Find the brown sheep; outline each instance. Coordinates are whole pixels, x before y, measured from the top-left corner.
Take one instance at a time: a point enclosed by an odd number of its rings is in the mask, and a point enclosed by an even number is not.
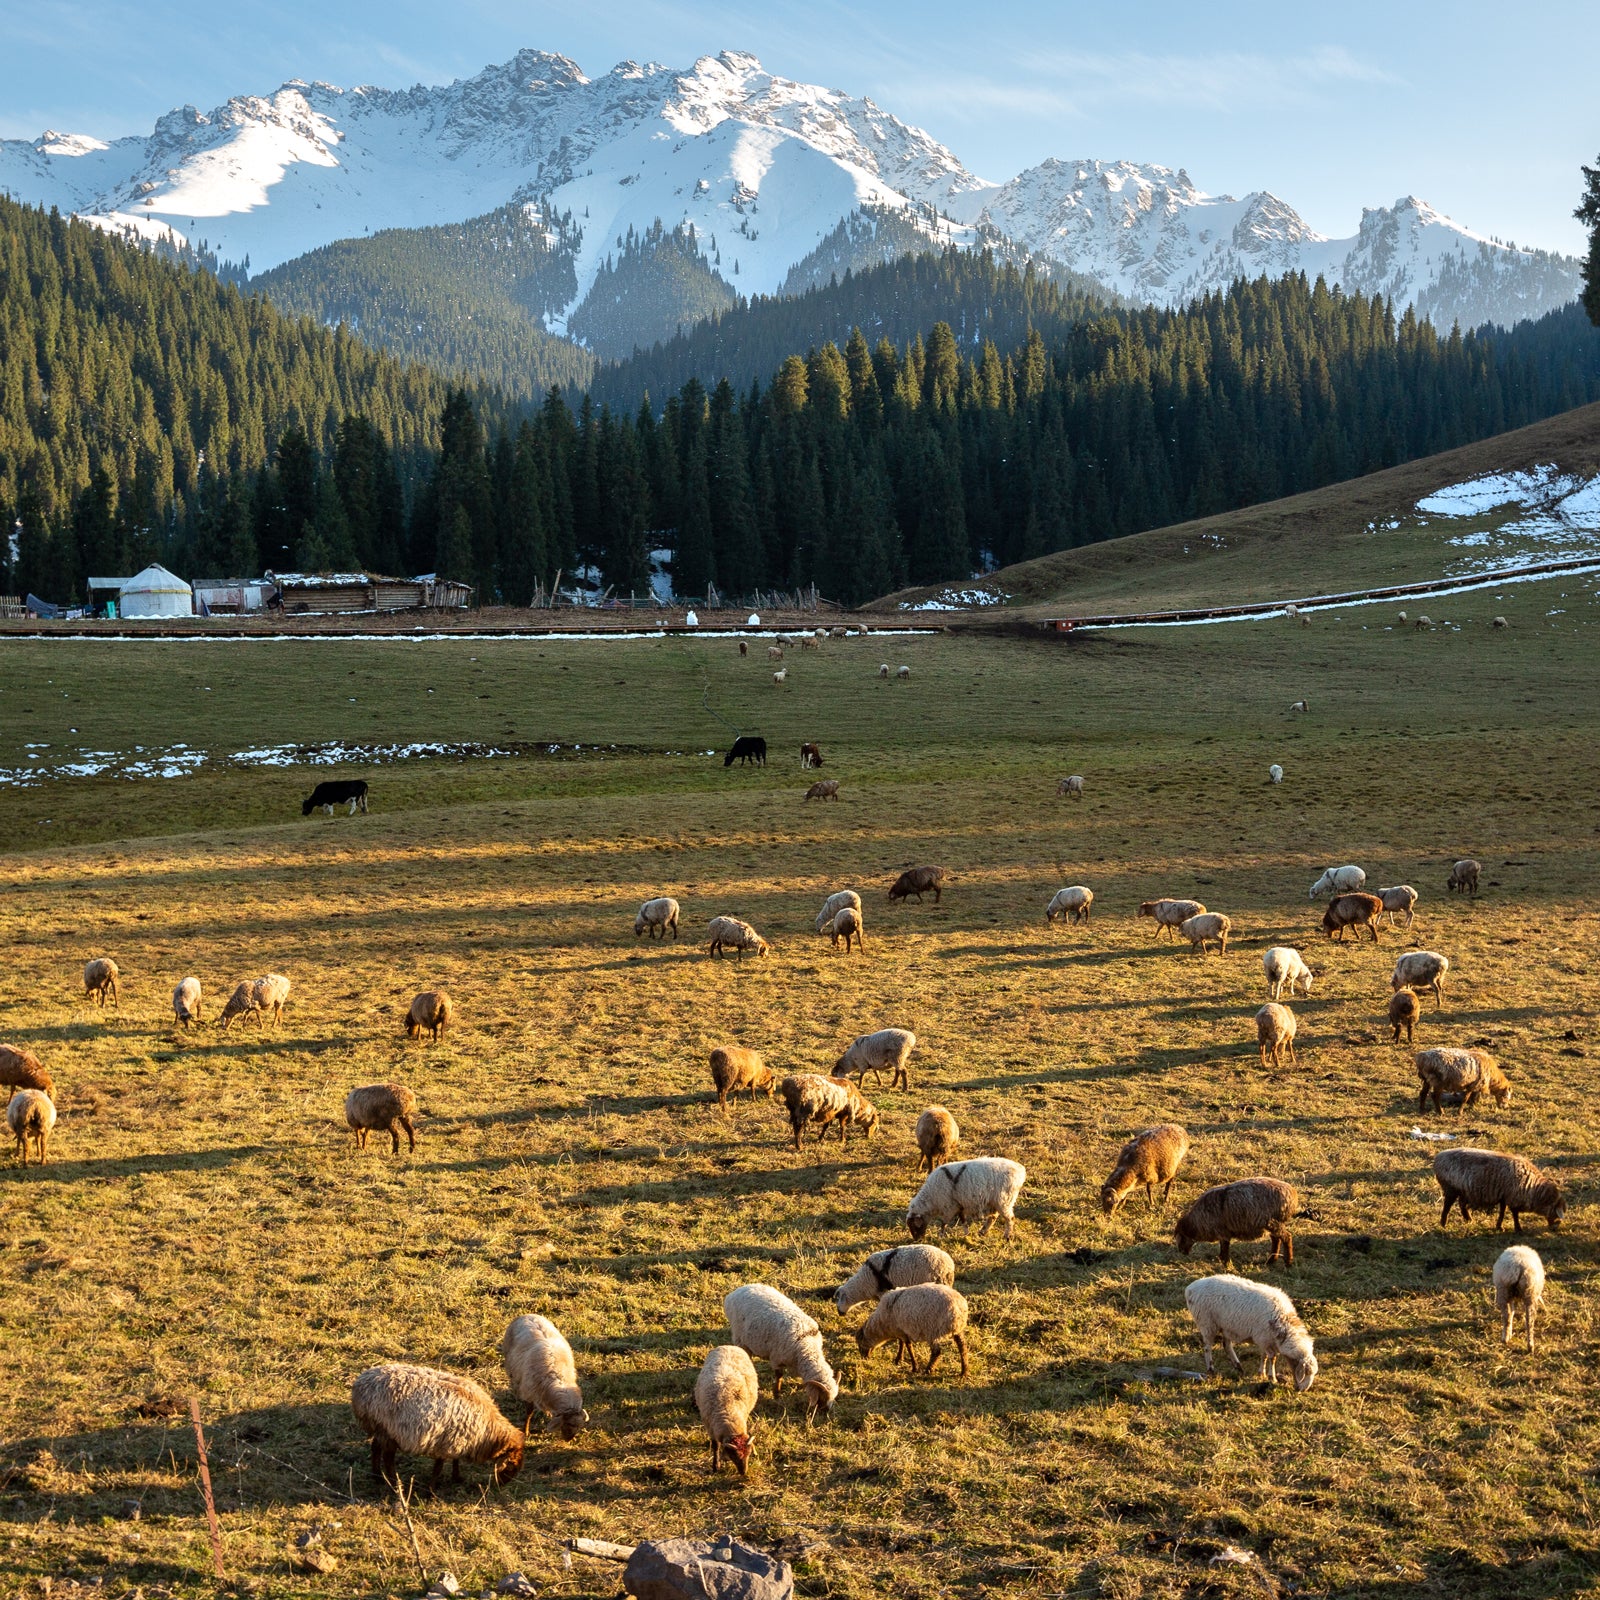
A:
[[[1454,863],[1447,884],[1447,892],[1460,892],[1475,897],[1477,891],[1482,864],[1472,859],[1462,859]]]
[[[1285,1056],[1290,1065],[1297,1065],[1294,1048],[1297,1023],[1292,1011],[1279,1003],[1269,1002],[1256,1013],[1258,1044],[1262,1065],[1277,1069],[1282,1066]]]
[[[1402,989],[1394,994],[1388,1004],[1387,1014],[1393,1029],[1393,1042],[1398,1043],[1403,1028],[1408,1045],[1414,1042],[1413,1035],[1414,1026],[1420,1017],[1421,1006],[1417,995],[1409,989]]]
[[[1567,1208],[1558,1183],[1525,1158],[1470,1148],[1444,1150],[1434,1160],[1434,1170],[1445,1199],[1439,1226],[1445,1227],[1452,1205],[1458,1205],[1464,1222],[1471,1221],[1469,1206],[1484,1210],[1498,1205],[1497,1231],[1501,1230],[1508,1208],[1511,1212],[1515,1231],[1520,1232],[1520,1213],[1526,1211],[1543,1216],[1552,1230],[1559,1227]]]
[[[358,1150],[365,1150],[369,1131],[389,1131],[393,1142],[392,1154],[399,1154],[399,1128],[405,1128],[411,1153],[415,1151],[415,1131],[412,1119],[418,1110],[416,1096],[408,1087],[395,1083],[361,1086],[350,1091],[345,1102],[346,1123],[354,1135]]]
[[[1190,1148],[1186,1131],[1177,1124],[1162,1124],[1143,1130],[1121,1149],[1114,1168],[1101,1190],[1102,1210],[1111,1216],[1130,1192],[1140,1185],[1146,1187],[1148,1207],[1155,1209],[1154,1188],[1163,1185],[1163,1204],[1169,1197],[1173,1181]]]
[[[1346,928],[1365,926],[1370,928],[1374,944],[1379,940],[1379,923],[1385,908],[1381,897],[1361,892],[1335,895],[1322,918],[1322,928],[1330,940],[1336,936],[1343,943]]]
[[[0,1044],[0,1086],[13,1090],[36,1089],[54,1096],[54,1086],[52,1076],[32,1053],[20,1047]]]
[[[758,1090],[764,1090],[769,1100],[773,1096],[775,1085],[774,1073],[765,1066],[760,1053],[738,1046],[722,1046],[712,1050],[709,1060],[711,1074],[716,1090],[719,1105],[726,1115],[729,1096],[743,1089],[748,1090],[752,1103]]]
[[[1474,1103],[1484,1092],[1488,1092],[1498,1108],[1507,1105],[1511,1097],[1511,1085],[1493,1056],[1480,1049],[1436,1048],[1416,1053],[1415,1064],[1421,1085],[1418,1102],[1419,1113],[1426,1109],[1427,1100],[1432,1097],[1436,1112],[1442,1112],[1442,1098],[1445,1093],[1459,1093],[1461,1097],[1458,1115]]]
[[[1287,1255],[1286,1265],[1293,1266],[1293,1242],[1287,1226],[1299,1210],[1299,1195],[1291,1185],[1280,1180],[1258,1177],[1219,1185],[1205,1190],[1177,1220],[1174,1242],[1179,1252],[1187,1256],[1195,1243],[1213,1241],[1219,1243],[1219,1259],[1224,1268],[1230,1263],[1230,1245],[1233,1240],[1254,1240],[1268,1234],[1274,1243],[1268,1264],[1276,1262],[1282,1249]]]
[[[948,880],[947,868],[935,866],[919,866],[903,872],[889,891],[888,898],[892,901],[902,901],[914,895],[920,903],[924,893],[932,892],[937,905]]]
[[[455,1015],[453,1005],[446,993],[436,990],[420,992],[411,1002],[405,1026],[407,1037],[415,1040],[424,1029],[429,1032],[432,1040],[436,1042],[444,1036]]]
[[[815,799],[837,801],[839,797],[839,780],[835,779],[817,781],[810,786],[803,797],[806,802]]]
[[[836,948],[841,935],[845,940],[846,954],[850,952],[852,936],[858,953],[864,948],[861,911],[857,907],[845,906],[837,914],[829,926],[832,946]]]
[[[926,1107],[919,1117],[915,1130],[915,1136],[920,1154],[917,1170],[930,1172],[954,1157],[960,1138],[958,1125],[949,1111],[941,1105]]]
[[[120,972],[116,962],[110,958],[97,958],[88,962],[83,969],[84,996],[93,998],[102,1009],[109,998],[120,1010]]]

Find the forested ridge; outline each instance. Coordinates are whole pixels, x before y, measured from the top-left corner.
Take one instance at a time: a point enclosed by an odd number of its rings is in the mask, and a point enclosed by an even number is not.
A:
[[[853,293],[878,271],[904,284],[962,278],[961,318],[870,341],[864,331],[775,357],[765,377],[600,400],[557,390],[523,412],[372,352],[351,336],[283,318],[264,303],[80,226],[8,205],[0,213],[0,512],[22,529],[0,578],[63,599],[92,571],[126,570],[153,555],[192,576],[362,564],[383,571],[436,571],[474,583],[483,599],[525,603],[535,583],[587,566],[622,593],[647,589],[651,549],[672,548],[674,587],[683,596],[815,584],[844,602],[1294,492],[1477,439],[1600,397],[1600,337],[1575,307],[1505,333],[1438,335],[1430,324],[1298,277],[1242,283],[1180,311],[1104,310],[993,260],[933,257],[863,273],[827,292]],[[788,313],[777,301],[761,307],[763,338]]]

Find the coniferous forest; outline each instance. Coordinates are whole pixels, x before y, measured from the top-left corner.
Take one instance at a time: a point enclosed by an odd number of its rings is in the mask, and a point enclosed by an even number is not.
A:
[[[981,256],[870,269],[923,284],[930,316],[941,280],[955,285],[948,314],[906,333],[782,348],[769,342],[795,302],[767,302],[722,316],[714,339],[730,349],[740,314],[773,356],[763,375],[734,384],[711,367],[659,394],[617,392],[618,367],[602,381],[603,400],[561,389],[526,407],[375,353],[348,333],[289,318],[203,273],[153,257],[91,228],[0,201],[0,515],[20,529],[0,571],[3,587],[68,599],[91,572],[129,571],[153,557],[191,576],[364,566],[377,571],[435,571],[473,583],[482,599],[525,604],[536,583],[586,565],[622,594],[648,588],[650,551],[669,547],[678,595],[815,585],[844,602],[1295,492],[1487,436],[1600,397],[1600,336],[1576,306],[1507,332],[1451,333],[1300,278],[1246,283],[1177,311],[1093,308]],[[867,273],[816,294],[862,295]]]

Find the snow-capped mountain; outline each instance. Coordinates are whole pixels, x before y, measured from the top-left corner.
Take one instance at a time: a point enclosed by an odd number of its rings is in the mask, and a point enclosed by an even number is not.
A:
[[[1208,196],[1181,170],[1123,162],[1049,161],[997,186],[973,176],[949,149],[865,99],[771,75],[749,54],[726,52],[682,70],[625,62],[592,81],[569,58],[531,50],[451,85],[397,91],[292,81],[266,97],[240,96],[204,116],[191,106],[161,116],[150,136],[104,141],[49,132],[34,141],[0,141],[0,190],[144,235],[207,243],[217,256],[263,270],[333,241],[387,229],[460,222],[521,198],[572,220],[576,298],[549,321],[559,331],[584,300],[602,264],[628,232],[690,224],[715,269],[741,294],[779,292],[794,269],[857,212],[900,212],[918,239],[973,244],[999,233],[1130,298],[1172,305],[1245,276],[1302,270],[1368,292],[1381,291],[1446,323],[1465,305],[1491,316],[1531,315],[1576,297],[1576,262],[1483,239],[1410,197],[1366,214],[1352,239],[1324,239],[1275,195]]]

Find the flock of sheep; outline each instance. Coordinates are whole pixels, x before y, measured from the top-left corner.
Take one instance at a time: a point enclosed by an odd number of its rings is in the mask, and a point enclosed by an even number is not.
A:
[[[571,1346],[549,1318],[523,1314],[509,1325],[500,1344],[510,1391],[528,1410],[520,1429],[504,1416],[486,1389],[464,1377],[407,1363],[388,1362],[360,1373],[350,1390],[353,1413],[370,1439],[373,1474],[394,1483],[399,1452],[433,1458],[435,1485],[446,1461],[486,1463],[499,1483],[517,1474],[535,1416],[569,1440],[588,1419]],[[887,1343],[917,1371],[917,1346],[926,1346],[930,1374],[948,1341],[968,1375],[968,1302],[957,1289],[955,1260],[925,1239],[929,1230],[1001,1223],[1009,1241],[1027,1172],[1018,1161],[994,1155],[957,1159],[961,1131],[948,1107],[930,1104],[914,1127],[923,1179],[904,1216],[911,1243],[872,1252],[833,1297],[840,1316],[865,1303],[872,1308],[854,1335],[862,1358]],[[1270,1237],[1268,1264],[1295,1259],[1290,1223],[1306,1213],[1292,1184],[1270,1176],[1250,1176],[1211,1186],[1174,1223],[1174,1245],[1186,1257],[1196,1243],[1216,1242],[1222,1272],[1194,1281],[1184,1294],[1211,1371],[1217,1341],[1239,1369],[1238,1344],[1254,1344],[1269,1382],[1283,1375],[1304,1392],[1319,1373],[1311,1334],[1282,1290],[1229,1273],[1231,1244]],[[827,1414],[840,1392],[817,1321],[770,1284],[752,1283],[735,1288],[723,1301],[730,1337],[707,1355],[693,1389],[716,1469],[725,1457],[747,1472],[759,1389],[756,1360],[769,1364],[776,1398],[785,1376],[798,1380],[810,1411]],[[891,1026],[854,1038],[828,1070],[777,1077],[753,1049],[723,1044],[709,1054],[712,1085],[724,1116],[739,1090],[781,1099],[796,1151],[806,1130],[872,1137],[884,1120],[864,1095],[866,1077],[909,1091],[915,1032]],[[1449,1149],[1434,1160],[1446,1224],[1451,1210],[1510,1212],[1517,1232],[1525,1211],[1558,1227],[1566,1206],[1558,1183],[1524,1158],[1475,1149]],[[1166,1123],[1140,1132],[1123,1147],[1100,1193],[1107,1217],[1141,1187],[1151,1209],[1167,1199],[1191,1145],[1183,1127]],[[6,1112],[22,1162],[45,1161],[55,1118],[53,1079],[34,1054],[0,1044],[0,1083],[14,1089]],[[1329,869],[1311,886],[1311,897],[1331,896],[1321,927],[1330,939],[1402,915],[1411,927],[1418,895],[1409,885],[1364,893],[1365,872],[1353,865]],[[1503,1106],[1512,1087],[1496,1061],[1479,1048],[1436,1047],[1416,1053],[1420,1110],[1454,1095],[1465,1108],[1485,1094]],[[1262,956],[1269,1000],[1255,1015],[1261,1062],[1274,1069],[1294,1059],[1295,1017],[1284,999],[1310,994],[1315,977],[1296,948],[1276,945]],[[354,1087],[345,1099],[345,1121],[362,1150],[370,1132],[388,1133],[397,1156],[402,1130],[415,1150],[417,1097],[403,1084]],[[1520,1309],[1530,1352],[1545,1283],[1537,1252],[1514,1244],[1495,1263],[1493,1279],[1506,1342]],[[1441,1010],[1448,958],[1420,949],[1401,954],[1390,978],[1389,1021],[1410,1042],[1428,989]],[[1201,956],[1213,945],[1225,956],[1232,920],[1189,898],[1143,902],[1159,937],[1182,938]],[[291,988],[286,976],[269,974],[237,985],[220,1016],[223,1028],[242,1015],[279,1023]],[[827,897],[815,920],[816,931],[861,948],[861,894],[843,889]],[[456,1014],[447,994],[429,989],[414,998],[403,1026],[409,1035],[444,1036]],[[742,918],[717,916],[709,922],[710,953],[766,954],[770,945]],[[681,909],[676,899],[659,895],[638,908],[634,934],[677,939]],[[946,868],[922,865],[905,871],[887,891],[892,902],[941,894],[951,881]],[[1095,898],[1087,885],[1057,890],[1046,907],[1047,923],[1088,924]],[[84,992],[100,1006],[121,1004],[117,962],[102,956],[84,966]],[[201,1020],[202,983],[190,975],[172,991],[175,1025]],[[1449,889],[1475,895],[1481,866],[1465,859],[1451,869]],[[1074,776],[1057,791],[1082,798],[1083,778]]]

